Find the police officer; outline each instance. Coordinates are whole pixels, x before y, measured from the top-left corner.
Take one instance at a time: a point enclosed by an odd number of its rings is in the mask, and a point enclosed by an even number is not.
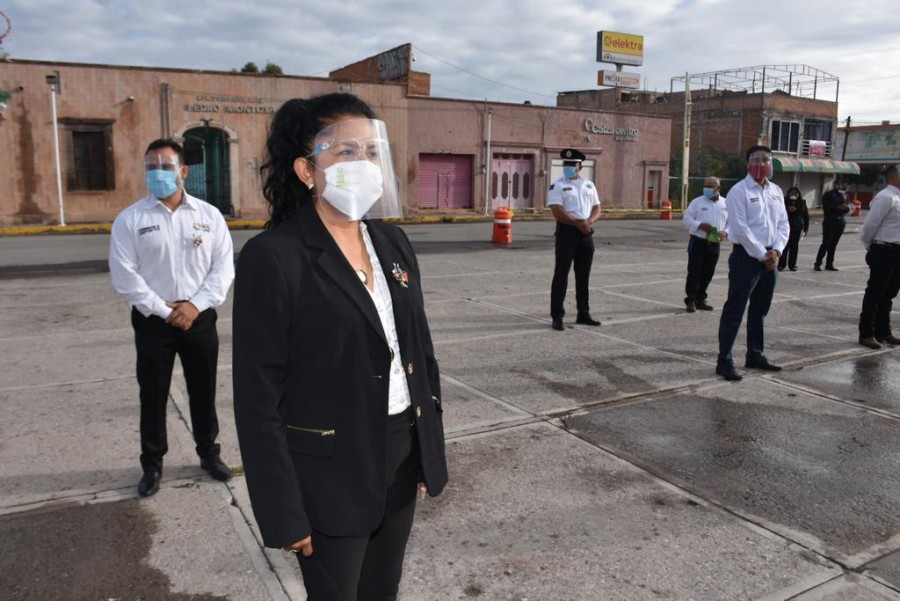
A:
[[[846,225],[844,215],[850,211],[846,193],[848,182],[836,182],[834,188],[824,194],[822,199],[823,219],[822,225],[823,231],[823,238],[817,254],[814,266],[814,271],[821,271],[821,264],[825,257],[825,270],[832,271],[839,271],[834,266],[834,259],[835,251]]]
[[[563,331],[564,303],[568,281],[568,273],[574,261],[577,313],[576,324],[600,326],[601,322],[591,316],[589,306],[589,277],[595,248],[592,236],[593,232],[592,224],[600,217],[600,200],[595,186],[592,182],[581,177],[582,163],[586,157],[582,152],[574,149],[564,149],[561,153],[564,175],[549,187],[548,204],[556,220],[555,265],[551,289],[551,310],[552,326],[554,330]]]

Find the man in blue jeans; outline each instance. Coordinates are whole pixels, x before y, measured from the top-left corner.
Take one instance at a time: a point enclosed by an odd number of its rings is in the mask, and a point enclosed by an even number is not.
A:
[[[731,188],[726,199],[729,237],[734,246],[729,259],[729,285],[728,296],[721,315],[719,329],[719,351],[715,373],[730,381],[740,381],[743,375],[734,368],[732,349],[749,300],[747,331],[747,349],[745,367],[769,371],[780,371],[781,367],[770,363],[764,354],[764,319],[770,308],[777,277],[777,263],[789,236],[789,224],[782,189],[769,180],[772,176],[772,155],[769,147],[757,145],[750,148],[746,153],[748,176]]]

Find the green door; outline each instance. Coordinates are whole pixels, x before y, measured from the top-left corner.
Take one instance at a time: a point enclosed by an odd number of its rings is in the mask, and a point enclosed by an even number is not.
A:
[[[233,214],[233,205],[231,201],[228,137],[224,131],[213,127],[198,127],[186,131],[183,136],[184,140],[185,160],[190,170],[184,185],[188,193],[204,200],[215,206],[224,214],[229,215]]]

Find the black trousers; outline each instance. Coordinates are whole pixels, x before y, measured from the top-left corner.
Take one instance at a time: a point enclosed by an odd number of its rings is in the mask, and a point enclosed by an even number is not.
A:
[[[406,546],[413,522],[420,467],[420,456],[418,444],[409,413],[389,417],[387,444],[387,471],[388,485],[385,512],[382,522],[375,530],[367,535],[348,537],[332,537],[313,529],[312,536],[313,554],[309,557],[297,555],[309,601],[391,601],[397,598]]]
[[[580,315],[590,314],[589,298],[589,279],[595,247],[592,235],[585,235],[576,227],[557,222],[555,245],[555,265],[551,288],[551,318],[556,319],[562,319],[565,314],[564,303],[568,282],[568,275],[574,261],[577,312]]]
[[[818,251],[815,262],[816,266],[821,265],[823,257],[826,259],[826,266],[833,266],[835,251],[845,227],[845,221],[843,217],[825,217],[822,222],[823,232],[823,239]]]
[[[803,221],[795,223],[790,221],[790,226],[789,237],[787,245],[784,249],[779,259],[778,268],[783,269],[787,266],[791,268],[796,268],[799,248],[799,241],[803,232]],[[831,256],[833,261],[833,257],[834,251],[832,250]]]
[[[216,327],[217,313],[213,308],[202,312],[187,332],[168,324],[158,316],[144,317],[137,309],[132,309],[131,320],[134,331],[137,354],[137,378],[140,390],[140,405],[141,464],[144,470],[161,469],[163,457],[167,451],[166,408],[176,354],[181,358],[188,394],[192,427],[197,454],[202,458],[219,456],[219,445],[215,443],[219,430],[215,406],[216,382],[219,341]]]
[[[890,322],[890,315],[894,299],[900,290],[900,247],[893,247],[878,245],[872,243],[866,255],[866,261],[870,269],[870,273],[863,299],[859,325],[859,334],[860,338],[874,337],[881,338],[892,334]]]
[[[685,301],[704,302],[707,298],[707,290],[715,271],[720,254],[720,244],[710,243],[705,239],[691,235],[688,246],[688,257],[687,276],[685,288]]]

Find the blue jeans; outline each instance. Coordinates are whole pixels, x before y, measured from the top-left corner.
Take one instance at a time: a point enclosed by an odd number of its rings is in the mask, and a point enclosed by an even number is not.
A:
[[[728,296],[721,315],[719,329],[719,352],[716,364],[733,364],[732,350],[749,300],[749,309],[747,313],[747,359],[754,360],[762,356],[764,348],[764,319],[770,308],[777,277],[777,270],[768,271],[760,261],[748,255],[742,246],[735,245],[729,259],[729,283]]]

